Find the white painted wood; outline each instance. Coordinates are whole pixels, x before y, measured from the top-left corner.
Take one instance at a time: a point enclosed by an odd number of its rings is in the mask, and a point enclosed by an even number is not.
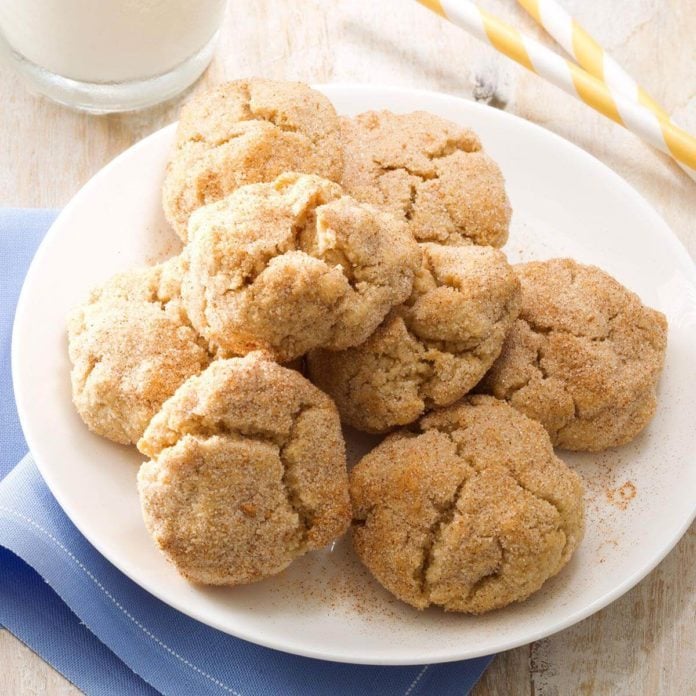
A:
[[[217,56],[198,88],[228,78],[253,75],[319,82],[377,82],[438,90],[490,102],[553,130],[599,157],[632,183],[659,211],[696,258],[696,185],[674,165],[630,134],[428,12],[410,0],[259,0],[253,3],[231,0]],[[624,597],[584,622],[550,638],[498,656],[475,691],[475,696],[564,696],[568,694],[613,694],[693,694],[696,675],[696,530],[693,526],[676,548],[652,574]],[[79,115],[27,94],[11,71],[0,69],[0,206],[62,206],[93,173],[126,147],[175,118],[179,101],[136,114],[102,117]],[[642,85],[684,124],[696,130],[696,6],[692,0],[562,0],[564,5]],[[0,695],[75,694],[77,690],[5,631],[0,631]],[[480,0],[482,5],[546,42],[546,37],[511,0]]]

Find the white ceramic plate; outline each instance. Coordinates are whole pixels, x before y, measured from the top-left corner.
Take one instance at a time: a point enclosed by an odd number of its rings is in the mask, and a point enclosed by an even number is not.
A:
[[[511,648],[544,637],[587,617],[631,588],[667,554],[690,524],[696,512],[696,459],[694,455],[694,348],[696,344],[696,273],[686,252],[654,210],[616,174],[577,147],[543,129],[508,114],[449,96],[391,88],[332,86],[322,88],[340,112],[349,114],[383,107],[397,112],[424,109],[473,127],[504,172],[514,211],[511,237],[506,250],[513,261],[567,256],[599,265],[669,317],[669,346],[657,415],[644,434],[629,446],[597,456],[561,454],[585,478],[588,494],[586,538],[570,564],[529,601],[477,618],[430,610],[420,613],[393,599],[361,569],[346,540],[298,560],[280,576],[245,588],[203,589],[186,583],[156,550],[142,525],[135,485],[139,453],[91,435],[71,405],[65,325],[65,314],[85,297],[89,289],[118,271],[162,259],[178,251],[179,244],[165,222],[160,207],[160,187],[174,126],[170,126],[141,141],[98,173],[74,198],[54,224],[33,261],[19,302],[13,340],[13,370],[18,408],[26,437],[44,478],[66,513],[94,546],[129,577],[168,604],[222,631],[280,650],[337,661],[382,664],[412,664],[468,658]],[[354,453],[361,443],[349,444]]]

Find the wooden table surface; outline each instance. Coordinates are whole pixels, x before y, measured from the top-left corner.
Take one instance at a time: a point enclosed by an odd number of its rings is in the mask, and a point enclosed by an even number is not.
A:
[[[397,0],[257,0],[253,3],[231,1],[215,60],[197,88],[226,79],[254,75],[311,82],[370,82],[432,89],[492,103],[554,131],[600,158],[626,179],[652,203],[696,258],[696,185],[665,158],[616,125],[409,1]],[[654,572],[615,603],[579,624],[552,637],[499,655],[474,691],[475,696],[561,696],[565,694],[696,695],[696,527],[692,528]],[[4,68],[0,70],[0,206],[62,206],[92,174],[125,148],[175,118],[180,100],[137,114],[96,117],[74,113],[27,93],[14,74]],[[691,0],[562,0],[563,5],[679,120],[696,131],[696,4]],[[34,694],[73,695],[78,691],[7,632],[0,631],[0,694],[9,696]],[[542,39],[547,39],[510,0],[481,0],[481,4]]]

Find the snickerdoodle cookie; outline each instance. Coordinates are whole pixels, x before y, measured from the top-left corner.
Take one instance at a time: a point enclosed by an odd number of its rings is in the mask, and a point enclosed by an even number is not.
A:
[[[181,291],[193,326],[216,348],[242,355],[255,348],[269,350],[279,361],[288,361],[316,347],[340,349],[363,342],[384,318],[391,307],[404,301],[411,291],[414,273],[421,263],[420,249],[404,225],[386,212],[343,195],[340,185],[318,177],[288,173],[269,183],[244,186],[226,198],[196,211],[190,220],[191,239],[186,250],[188,265]]]
[[[355,117],[341,119],[344,154],[344,170],[341,182],[347,193],[362,201],[385,206],[401,219],[405,220],[417,240],[451,244],[472,243],[500,247],[507,241],[511,211],[502,174],[493,160],[483,152],[479,138],[473,131],[426,112],[402,114],[381,111],[364,113]]]
[[[573,450],[596,451],[628,443],[648,424],[656,409],[656,386],[664,363],[667,335],[667,321],[662,313],[644,306],[639,298],[602,270],[567,259],[555,259],[550,261],[525,263],[515,267],[522,284],[522,306],[519,318],[507,338],[501,354],[481,385],[481,390],[506,400],[517,409],[542,423],[556,446]]]
[[[215,361],[202,373],[185,382],[154,417],[137,447],[151,459],[143,464],[138,475],[138,486],[145,523],[159,548],[187,579],[201,583],[223,585],[249,583],[280,572],[298,556],[321,547],[345,532],[351,520],[344,447],[338,415],[331,400],[295,371],[272,362],[259,352],[246,357]]]
[[[342,171],[342,150],[340,144],[340,128],[336,112],[328,99],[305,84],[258,79],[249,79],[225,83],[193,99],[182,109],[174,149],[169,163],[163,190],[163,203],[166,216],[181,238],[186,242],[188,217],[195,209],[218,200],[242,185],[270,181],[287,170],[315,174],[338,181]]]
[[[342,351],[316,350],[308,355],[310,379],[334,399],[345,422],[361,430],[379,432],[414,421],[427,409],[451,404],[472,389],[498,357],[507,333],[518,315],[520,300],[519,281],[502,252],[491,247],[451,246],[422,243],[423,263],[416,277],[410,298],[392,311],[375,332],[362,345]]]
[[[82,419],[95,433],[124,444],[137,442],[151,418],[184,380],[205,368],[211,360],[205,344],[188,323],[178,292],[180,281],[180,261],[178,257],[158,266],[119,274],[92,293],[87,303],[71,314],[68,324],[69,354],[72,364],[71,378],[74,403]]]
[[[360,461],[351,473],[350,488],[354,511],[353,542],[358,556],[386,589],[418,609],[437,604],[447,610],[479,614],[526,598],[566,564],[583,536],[583,491],[580,478],[555,456],[549,438],[542,426],[497,399],[483,395],[468,397],[456,405],[430,414],[420,421],[417,431],[401,431],[392,435]]]

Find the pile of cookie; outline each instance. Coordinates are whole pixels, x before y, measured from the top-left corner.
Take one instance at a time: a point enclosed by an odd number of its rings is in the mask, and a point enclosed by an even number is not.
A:
[[[554,453],[554,447],[593,452],[627,443],[645,427],[656,408],[656,389],[666,350],[666,320],[603,271],[564,258],[511,266],[500,249],[507,240],[511,211],[501,172],[472,131],[428,113],[371,112],[341,119],[327,98],[303,84],[258,80],[232,81],[194,99],[183,108],[163,190],[164,212],[184,244],[182,253],[160,265],[119,274],[100,287],[68,319],[73,401],[89,429],[120,444],[135,444],[148,459],[139,469],[138,486],[146,527],[163,553],[192,582],[222,585],[249,583],[277,574],[305,552],[323,547],[351,529],[355,553],[385,588],[414,607],[480,613],[525,599],[566,564],[584,535],[582,480]],[[342,425],[387,436],[348,473]]]

